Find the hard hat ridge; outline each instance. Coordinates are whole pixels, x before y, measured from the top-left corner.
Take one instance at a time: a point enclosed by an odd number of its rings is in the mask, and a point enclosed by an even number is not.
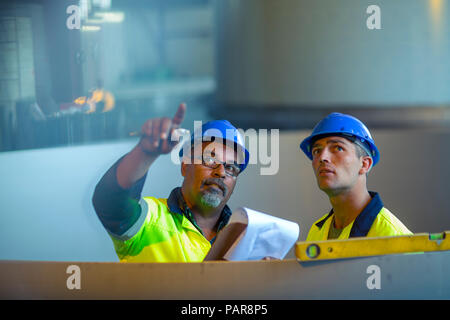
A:
[[[207,141],[214,141],[214,139],[218,138],[222,139],[225,144],[228,141],[232,142],[237,152],[242,152],[242,156],[238,155],[238,159],[243,160],[239,162],[240,172],[244,171],[248,164],[250,156],[248,151],[245,146],[245,142],[243,137],[237,128],[232,125],[229,121],[225,120],[212,120],[203,124],[192,133],[190,141],[187,142],[191,147],[196,140]],[[182,157],[184,147],[180,149],[179,156]]]
[[[361,146],[373,159],[373,167],[378,163],[380,156],[378,149],[376,146],[371,134],[367,127],[358,119],[350,115],[336,112],[330,114],[320,121],[314,128],[310,136],[304,139],[300,145],[301,150],[306,154],[308,158],[312,160],[311,146],[317,139],[334,135],[347,137],[352,137],[356,140],[354,142]]]

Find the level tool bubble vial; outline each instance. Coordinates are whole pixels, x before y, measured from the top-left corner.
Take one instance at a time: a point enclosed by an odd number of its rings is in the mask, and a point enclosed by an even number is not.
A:
[[[306,249],[306,253],[309,258],[313,259],[318,257],[320,253],[320,247],[316,244],[310,244]]]

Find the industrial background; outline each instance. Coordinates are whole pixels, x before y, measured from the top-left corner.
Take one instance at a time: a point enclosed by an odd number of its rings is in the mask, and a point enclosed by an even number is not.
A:
[[[381,160],[368,176],[369,189],[379,192],[386,206],[415,233],[450,231],[450,165],[450,24],[450,2],[445,0],[339,0],[133,0],[24,0],[0,3],[0,260],[118,261],[111,242],[93,210],[91,199],[95,185],[106,170],[137,143],[137,138],[129,136],[148,118],[172,115],[182,101],[189,105],[184,128],[193,129],[193,120],[228,119],[241,129],[280,129],[279,170],[275,175],[261,175],[260,170],[265,164],[253,164],[240,176],[230,203],[231,208],[244,206],[297,222],[300,226],[300,240],[304,240],[312,223],[330,209],[327,197],[317,187],[309,161],[299,148],[299,144],[321,118],[333,111],[351,113],[367,124],[381,152]],[[179,167],[164,155],[151,168],[142,194],[165,198],[182,180]],[[366,8],[375,4],[380,8],[381,29],[368,29]],[[75,13],[79,14],[80,26],[76,26]],[[74,5],[79,11],[67,10]]]

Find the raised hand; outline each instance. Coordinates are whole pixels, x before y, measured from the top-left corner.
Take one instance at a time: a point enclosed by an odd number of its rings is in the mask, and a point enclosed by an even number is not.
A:
[[[171,152],[173,148],[177,145],[178,141],[171,141],[170,138],[175,129],[179,128],[184,119],[185,113],[187,108],[185,103],[181,103],[173,118],[172,119],[167,117],[150,119],[144,123],[141,129],[141,138],[139,142],[139,145],[143,152],[150,155],[155,156],[162,154],[166,154]]]

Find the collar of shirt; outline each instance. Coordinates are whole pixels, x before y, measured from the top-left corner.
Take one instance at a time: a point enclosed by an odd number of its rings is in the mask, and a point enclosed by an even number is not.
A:
[[[369,203],[358,216],[355,220],[353,224],[352,228],[350,232],[350,237],[362,237],[366,236],[370,229],[376,217],[384,205],[378,193],[369,191],[369,193],[372,199]],[[315,224],[317,227],[322,228],[326,220],[331,217],[334,213],[333,208],[326,217]]]
[[[198,229],[201,234],[203,234],[202,230],[197,224],[194,216],[192,212],[186,203],[182,195],[181,191],[181,187],[178,187],[172,190],[167,201],[167,204],[171,212],[183,215]],[[219,218],[219,222],[217,232],[219,232],[228,222],[232,213],[231,209],[226,204]],[[210,240],[211,244],[215,241],[216,237]]]

